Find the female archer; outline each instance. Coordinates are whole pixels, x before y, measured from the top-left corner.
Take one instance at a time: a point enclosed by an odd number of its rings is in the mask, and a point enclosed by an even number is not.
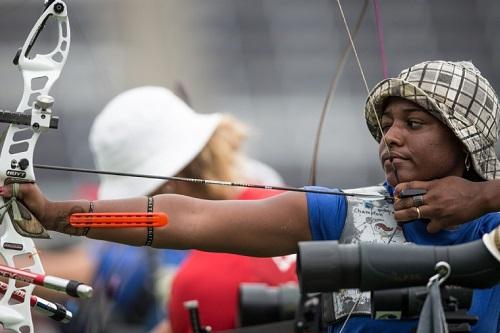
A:
[[[121,231],[92,228],[86,233],[87,237],[141,246],[146,245],[162,248],[195,248],[207,251],[235,253],[256,256],[272,256],[296,253],[298,241],[315,240],[338,240],[345,243],[362,241],[379,242],[412,242],[418,244],[449,245],[469,242],[480,238],[500,224],[500,215],[491,213],[433,234],[426,230],[426,207],[431,199],[425,194],[406,201],[406,212],[411,220],[399,230],[393,214],[394,206],[385,200],[367,200],[357,197],[308,193],[288,192],[268,199],[252,201],[211,201],[170,194],[154,196],[154,211],[167,212],[170,221],[168,225],[155,230],[153,235],[144,228],[128,229]],[[398,77],[384,80],[376,85],[367,98],[364,115],[370,132],[379,143],[379,158],[386,177],[385,184],[354,191],[393,197],[395,186],[402,182],[427,181],[453,176],[475,181],[493,180],[500,175],[500,163],[495,155],[494,146],[497,140],[500,112],[497,95],[489,83],[470,62],[429,61],[415,65],[402,71]],[[87,212],[92,204],[95,212],[145,211],[149,200],[143,197],[119,200],[97,201],[73,201],[55,202],[47,200],[35,184],[21,184],[20,197],[47,229],[82,236],[82,230],[72,227],[68,221],[71,214],[77,212]],[[373,320],[369,317],[370,301],[368,296],[355,290],[351,290],[337,294],[334,315],[336,322],[331,328],[332,333],[339,331],[344,323],[346,332],[410,332],[417,326],[414,320],[391,321]],[[490,289],[475,290],[470,313],[479,316],[479,320],[472,332],[498,332],[500,328],[500,289],[499,285]],[[11,196],[11,186],[6,186],[2,192],[3,196]],[[355,303],[350,302],[353,296],[359,300]]]

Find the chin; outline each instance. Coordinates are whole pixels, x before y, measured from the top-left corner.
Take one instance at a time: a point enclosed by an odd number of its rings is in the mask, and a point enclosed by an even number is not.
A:
[[[415,175],[409,175],[399,170],[398,169],[399,173],[398,174],[399,182],[397,180],[395,174],[391,171],[387,173],[386,174],[386,178],[388,182],[391,186],[395,187],[398,183],[404,183],[412,181],[419,180],[417,176]]]
[[[397,183],[398,184],[396,180],[395,179],[387,178],[387,180],[388,184],[392,187],[396,187]]]
[[[393,171],[392,167],[389,166],[389,167],[384,168],[385,174],[385,178],[389,184],[390,185],[394,188],[397,184],[397,182],[395,174]]]
[[[386,179],[389,185],[393,187],[395,187],[397,185],[397,181],[393,173],[392,172],[388,174],[386,174]]]

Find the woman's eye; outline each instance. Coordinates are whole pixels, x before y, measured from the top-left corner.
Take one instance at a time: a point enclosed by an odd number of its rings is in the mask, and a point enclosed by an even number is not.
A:
[[[408,120],[407,123],[410,128],[414,129],[419,128],[422,124],[422,122],[414,120]]]
[[[382,117],[381,122],[380,120],[380,125],[383,132],[384,133],[385,133],[390,129],[393,124],[393,120],[388,117]]]
[[[382,124],[381,126],[383,133],[385,133],[389,130],[392,125],[393,124]]]

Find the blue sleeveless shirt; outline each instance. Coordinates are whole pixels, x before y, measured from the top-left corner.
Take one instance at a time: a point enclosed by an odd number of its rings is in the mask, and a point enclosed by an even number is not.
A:
[[[470,242],[479,239],[485,234],[491,231],[500,224],[500,213],[488,213],[479,218],[459,226],[452,230],[442,230],[435,234],[431,234],[426,231],[426,224],[420,220],[416,220],[403,225],[404,234],[408,242],[424,245],[452,245]],[[307,193],[308,214],[311,233],[313,240],[338,240],[342,233],[347,214],[347,203],[345,197],[341,196]],[[500,285],[487,289],[474,289],[472,305],[468,313],[479,317],[478,323],[471,328],[473,333],[500,333]],[[375,320],[368,317],[351,317],[342,332],[356,333],[373,332],[396,333],[409,332],[417,328],[417,320]],[[343,323],[329,327],[329,332],[339,332]],[[391,196],[394,189],[385,184]],[[325,190],[325,188],[315,187],[307,187]]]

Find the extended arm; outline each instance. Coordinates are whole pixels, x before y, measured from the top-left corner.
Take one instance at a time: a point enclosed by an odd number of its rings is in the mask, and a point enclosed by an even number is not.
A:
[[[247,201],[212,201],[171,194],[154,196],[154,211],[164,211],[169,217],[169,222],[165,227],[155,228],[153,246],[160,248],[174,248],[181,249],[194,248],[209,251],[234,253],[257,256],[271,256],[296,253],[298,241],[309,240],[310,236],[305,195],[301,193],[286,193],[263,200]],[[68,225],[69,214],[79,212],[87,212],[89,208],[89,201],[73,201],[53,202],[46,200],[36,185],[24,183],[21,187],[22,199],[33,213],[39,218],[46,228],[71,234],[71,229]],[[116,229],[94,229],[89,230],[87,237],[139,246],[144,245],[146,240],[146,228]],[[147,199],[143,197],[120,200],[103,200],[94,202],[94,212],[145,212],[147,205]],[[10,188],[6,187],[3,195],[9,195]]]

